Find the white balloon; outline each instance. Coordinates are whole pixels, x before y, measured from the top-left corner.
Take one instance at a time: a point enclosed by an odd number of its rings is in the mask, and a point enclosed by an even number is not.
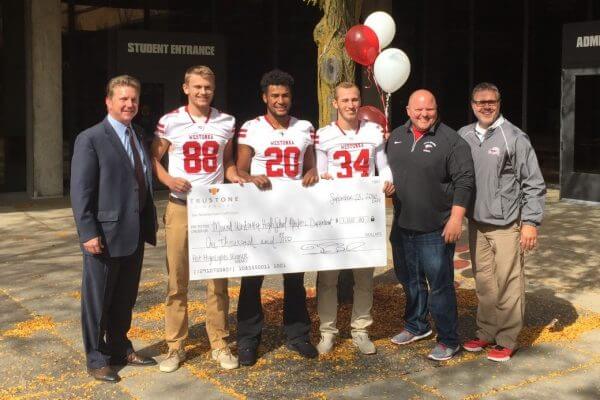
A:
[[[395,48],[390,48],[381,52],[376,59],[374,63],[374,67],[373,71],[376,82],[384,92],[393,93],[403,86],[410,74],[410,61],[407,55],[402,50]]]
[[[386,47],[390,44],[394,37],[396,29],[395,23],[393,19],[390,15],[385,12],[381,11],[377,11],[369,15],[364,22],[364,24],[373,30],[376,34],[378,38],[380,50]]]

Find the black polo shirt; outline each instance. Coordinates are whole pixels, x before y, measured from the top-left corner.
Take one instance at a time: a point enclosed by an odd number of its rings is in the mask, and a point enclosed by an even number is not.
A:
[[[387,158],[392,172],[395,187],[394,204],[394,227],[423,232],[431,232],[442,228],[448,220],[453,204],[468,208],[474,188],[474,166],[469,145],[453,130],[442,123],[437,123],[424,135],[415,141],[410,121],[404,125],[394,129],[386,145]]]

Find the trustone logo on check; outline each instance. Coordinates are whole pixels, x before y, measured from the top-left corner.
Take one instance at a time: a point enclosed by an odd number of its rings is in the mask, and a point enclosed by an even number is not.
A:
[[[239,202],[239,197],[234,195],[221,195],[217,196],[221,189],[215,187],[211,187],[207,189],[211,196],[207,196],[188,198],[188,203],[193,204],[203,204],[213,208],[218,204],[222,207],[224,206],[227,207],[232,204]]]

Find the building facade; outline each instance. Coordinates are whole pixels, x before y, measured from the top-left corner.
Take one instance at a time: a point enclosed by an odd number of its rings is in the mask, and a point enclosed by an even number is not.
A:
[[[119,38],[130,33],[151,39],[134,43],[175,44],[162,39],[174,34],[182,34],[201,45],[207,40],[216,40],[219,58],[217,73],[220,78],[217,105],[242,122],[264,111],[258,92],[261,74],[275,66],[288,71],[296,78],[293,113],[317,123],[317,49],[313,39],[313,29],[322,16],[319,8],[301,0],[213,0],[201,1],[163,0],[0,0],[1,107],[0,114],[0,192],[27,192],[31,198],[62,196],[68,193],[71,149],[76,134],[104,116],[104,85],[112,74],[130,72],[119,53]],[[471,87],[479,81],[494,81],[502,90],[503,114],[528,132],[535,147],[547,182],[558,182],[560,149],[562,28],[563,24],[600,19],[600,3],[593,0],[510,0],[505,2],[483,3],[472,0],[425,0],[418,2],[384,0],[363,2],[363,15],[380,8],[392,14],[398,28],[392,46],[404,49],[411,61],[411,75],[406,85],[392,96],[392,126],[404,123],[407,97],[415,89],[422,87],[432,90],[438,98],[441,116],[449,126],[458,128],[473,120],[468,100]],[[156,119],[182,101],[178,88],[187,62],[211,60],[189,57],[171,70],[169,79],[144,78],[140,121],[150,132]],[[579,168],[593,174],[600,174],[600,157],[589,156],[600,152],[600,133],[586,125],[583,144],[574,149]],[[153,52],[147,64],[134,67],[152,69],[169,62],[161,53]],[[595,103],[600,95],[597,90],[586,90],[581,102],[588,105]],[[585,87],[599,88],[594,77],[594,83]],[[367,90],[366,98],[376,103]]]

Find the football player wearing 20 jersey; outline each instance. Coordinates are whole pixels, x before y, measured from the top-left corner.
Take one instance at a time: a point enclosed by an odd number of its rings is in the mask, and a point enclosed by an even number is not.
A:
[[[322,179],[337,179],[374,176],[377,170],[384,181],[384,193],[390,197],[394,192],[392,175],[387,162],[383,129],[379,124],[358,120],[358,110],[361,104],[360,91],[354,83],[342,82],[336,86],[333,104],[338,116],[336,121],[318,130],[315,141],[318,169]],[[354,278],[353,299],[353,307],[351,323],[351,332],[354,345],[364,354],[374,354],[377,350],[368,335],[367,329],[373,322],[371,314],[373,294],[373,278],[374,268],[352,269]],[[319,353],[324,354],[332,351],[338,331],[336,326],[337,316],[337,287],[339,270],[318,272],[317,284],[321,339],[317,347]]]
[[[247,181],[238,175],[233,158],[232,140],[235,129],[235,118],[211,107],[215,88],[215,77],[213,71],[205,66],[193,66],[186,71],[183,89],[188,98],[188,105],[177,109],[163,116],[158,123],[152,148],[154,170],[158,179],[171,190],[164,218],[167,256],[168,286],[165,308],[165,338],[169,348],[167,356],[159,365],[162,372],[174,372],[185,359],[184,341],[188,334],[188,304],[187,299],[189,276],[186,197],[193,185],[221,184],[226,179],[234,184]],[[212,350],[211,356],[226,370],[239,367],[238,359],[231,353],[226,340],[229,335],[228,318],[229,300],[227,279],[207,280],[206,327]],[[159,162],[168,151],[169,158],[168,172]]]
[[[265,115],[246,122],[239,131],[237,165],[240,176],[253,182],[261,189],[271,188],[271,180],[302,180],[303,186],[310,186],[318,182],[313,145],[314,129],[310,122],[297,119],[289,115],[292,94],[293,78],[287,73],[278,70],[274,70],[264,74],[261,81],[262,97],[267,109]],[[240,364],[248,366],[256,363],[264,317],[261,304],[260,291],[264,277],[260,276],[242,277],[237,313],[238,325],[238,353]],[[284,284],[284,299],[283,322],[288,348],[308,358],[317,357],[317,351],[309,340],[311,322],[306,307],[306,292],[304,286],[304,273],[283,274]]]

